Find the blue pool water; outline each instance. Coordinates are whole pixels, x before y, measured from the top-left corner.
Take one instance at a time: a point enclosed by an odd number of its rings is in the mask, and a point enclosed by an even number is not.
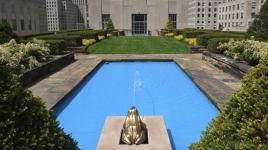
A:
[[[133,105],[137,107],[141,115],[160,115],[164,117],[169,136],[174,150],[186,150],[190,144],[199,140],[202,132],[207,127],[209,122],[218,115],[218,110],[211,102],[192,81],[180,68],[176,63],[172,62],[112,62],[108,63],[104,63],[95,73],[91,75],[62,103],[55,108],[55,114],[60,124],[60,126],[64,128],[65,132],[70,133],[74,139],[78,141],[78,146],[85,150],[95,150],[105,121],[107,116],[125,116],[129,108]]]

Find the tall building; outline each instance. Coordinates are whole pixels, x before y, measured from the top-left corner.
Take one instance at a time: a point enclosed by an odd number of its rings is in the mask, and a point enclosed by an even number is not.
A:
[[[187,24],[188,28],[207,29],[217,29],[217,19],[218,5],[221,4],[222,0],[190,0],[189,2],[188,13]]]
[[[247,31],[247,30],[259,12],[261,7],[264,2],[264,0],[224,0],[223,3],[218,6],[218,13],[217,24],[219,29],[222,29],[226,31]]]
[[[187,5],[187,0],[88,0],[89,10],[89,16],[90,20],[89,24],[91,28],[96,29],[101,29],[105,28],[107,22],[110,18],[112,20],[116,29],[124,30],[127,35],[142,35],[149,34],[156,35],[158,30],[163,29],[168,19],[171,19],[175,28],[184,28],[186,24],[185,21],[186,17],[184,16],[186,11],[185,11],[187,7],[182,7]]]
[[[89,21],[88,6],[88,0],[72,0],[73,3],[79,8],[78,11],[78,19],[77,17],[78,23],[78,27],[81,29],[85,28],[89,28]]]
[[[48,31],[55,31],[70,30],[74,30],[79,29],[78,24],[78,19],[77,21],[78,15],[78,7],[74,4],[73,4],[71,0],[46,0],[47,15],[48,23]]]
[[[47,25],[46,8],[46,4],[44,0],[0,0],[0,19],[6,20],[11,26],[14,32],[19,35],[34,34],[34,33],[47,32]]]

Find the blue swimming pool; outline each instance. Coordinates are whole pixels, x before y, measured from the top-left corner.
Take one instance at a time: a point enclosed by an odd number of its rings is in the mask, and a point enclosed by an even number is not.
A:
[[[83,83],[67,98],[54,109],[57,119],[66,132],[71,134],[74,139],[78,141],[78,146],[85,150],[92,150],[96,149],[97,143],[107,116],[125,116],[129,108],[133,105],[137,107],[141,115],[160,115],[164,117],[166,125],[172,145],[174,150],[186,150],[190,144],[199,140],[202,132],[213,118],[217,116],[218,112],[217,108],[213,105],[206,95],[203,94],[200,90],[175,62],[146,62],[113,62],[103,63],[93,74],[89,75]]]

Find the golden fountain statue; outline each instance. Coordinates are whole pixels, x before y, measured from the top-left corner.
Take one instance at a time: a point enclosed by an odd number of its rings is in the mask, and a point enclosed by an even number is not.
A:
[[[135,107],[131,107],[128,111],[128,114],[124,123],[122,131],[121,141],[125,144],[132,145],[132,144],[136,144],[137,145],[142,144],[147,140],[146,133],[146,126],[142,121],[139,115],[138,111]]]

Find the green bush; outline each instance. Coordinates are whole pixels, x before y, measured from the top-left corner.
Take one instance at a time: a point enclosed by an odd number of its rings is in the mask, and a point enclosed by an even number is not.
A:
[[[207,46],[208,46],[208,40],[214,38],[239,38],[241,39],[245,37],[244,35],[238,34],[222,33],[211,33],[209,34],[205,34],[197,36],[197,41],[198,45]]]
[[[0,23],[0,44],[2,44],[8,42],[12,39],[17,39],[17,37],[15,33],[13,33],[12,29],[8,23],[7,22],[7,21],[2,20]]]
[[[208,32],[202,31],[198,31],[200,30],[196,31],[185,31],[183,32],[183,36],[186,38],[195,38],[199,35],[205,34]]]
[[[258,14],[254,21],[251,25],[248,30],[249,35],[255,36],[256,40],[257,39],[268,41],[268,1],[266,1],[262,7],[260,11],[259,16]]]
[[[77,144],[71,137],[71,136],[64,133],[63,129],[60,128],[58,123],[53,117],[52,112],[47,110],[44,104],[40,98],[34,97],[29,90],[25,90],[20,84],[17,77],[12,74],[10,69],[2,62],[0,62],[0,119],[0,147],[5,150],[10,149],[39,150],[74,150],[78,149]]]
[[[50,54],[53,55],[57,55],[64,54],[66,50],[67,47],[65,41],[63,40],[49,40],[45,41],[49,44]]]
[[[220,113],[218,117],[214,120],[212,122],[205,132],[203,132],[203,135],[200,141],[191,145],[189,149],[196,150],[201,150],[205,149],[212,150],[267,150],[268,148],[268,55],[265,55],[261,61],[261,63],[254,68],[250,70],[242,81],[242,85],[241,89],[232,96],[230,101],[226,105],[224,111]]]
[[[171,21],[172,20],[168,20],[165,25],[165,30],[169,32],[172,32],[174,29],[173,25]]]
[[[111,19],[109,19],[108,23],[107,21],[106,29],[109,30],[114,30],[115,29],[113,23]]]
[[[208,51],[215,53],[223,54],[221,53],[223,53],[222,49],[218,49],[218,46],[222,43],[228,42],[230,39],[231,38],[212,38],[214,39],[209,39],[208,42],[208,47],[207,45]]]

